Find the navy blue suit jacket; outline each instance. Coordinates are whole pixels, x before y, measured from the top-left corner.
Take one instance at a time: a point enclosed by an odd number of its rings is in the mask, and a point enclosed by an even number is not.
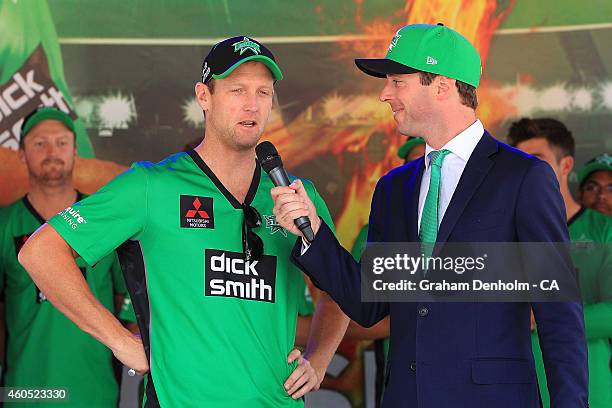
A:
[[[338,242],[330,229],[323,223],[313,242],[304,255],[300,255],[301,241],[296,242],[292,258],[319,288],[327,292],[353,320],[367,328],[390,314],[391,334],[389,361],[383,407],[439,408],[452,407],[512,408],[539,407],[540,403],[530,339],[530,308],[534,310],[550,389],[552,407],[558,408],[587,408],[587,355],[582,307],[579,303],[366,303],[360,301],[360,266]],[[485,132],[468,162],[439,228],[438,242],[568,242],[565,209],[555,175],[548,164],[501,143]],[[373,197],[369,225],[368,242],[417,242],[418,199],[425,161],[421,158],[391,171],[379,180]]]

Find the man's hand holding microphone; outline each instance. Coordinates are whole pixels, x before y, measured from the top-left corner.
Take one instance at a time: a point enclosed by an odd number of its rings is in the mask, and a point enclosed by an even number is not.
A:
[[[257,157],[263,168],[269,175],[273,182],[278,187],[271,188],[271,195],[274,202],[273,214],[274,214],[278,223],[284,228],[293,234],[302,237],[307,243],[311,243],[322,222],[317,213],[314,205],[308,195],[301,180],[295,180],[290,184],[279,155],[274,146],[269,142],[261,142],[256,149]]]
[[[315,236],[321,224],[321,220],[318,216],[314,206],[307,194],[300,179],[293,181],[288,187],[275,187],[271,189],[271,193],[274,204],[273,213],[276,217],[276,221],[284,228],[293,234],[305,238],[307,242],[310,242],[294,223],[299,217],[308,217],[311,222],[311,228]]]

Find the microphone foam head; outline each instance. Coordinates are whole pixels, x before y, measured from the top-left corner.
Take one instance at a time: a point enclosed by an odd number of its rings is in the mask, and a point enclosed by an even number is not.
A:
[[[265,172],[268,173],[274,168],[282,166],[282,161],[275,146],[269,141],[265,141],[257,145],[255,149],[257,158]]]

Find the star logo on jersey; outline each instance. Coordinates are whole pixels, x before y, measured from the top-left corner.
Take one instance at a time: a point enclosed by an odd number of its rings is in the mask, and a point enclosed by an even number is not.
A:
[[[572,240],[572,245],[574,249],[579,250],[591,250],[594,248],[595,244],[594,240],[590,239],[585,233],[582,233],[580,237],[576,240]]]
[[[264,215],[264,217],[266,221],[266,228],[270,228],[270,234],[274,236],[275,233],[280,231],[283,236],[287,238],[287,232],[276,220],[276,219],[275,215]]]
[[[180,195],[180,224],[181,228],[214,228],[213,203],[213,199],[209,197],[205,197],[185,195]]]
[[[259,44],[256,43],[247,37],[245,37],[240,41],[233,44],[234,48],[234,52],[236,52],[240,51],[240,55],[242,55],[245,51],[250,50],[255,54],[260,54],[260,48]]]

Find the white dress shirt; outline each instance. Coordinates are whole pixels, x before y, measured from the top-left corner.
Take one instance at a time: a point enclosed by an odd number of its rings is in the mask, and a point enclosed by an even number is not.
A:
[[[473,124],[453,138],[439,150],[445,149],[451,152],[445,157],[441,167],[441,175],[439,201],[439,226],[446,211],[469,159],[471,155],[484,133],[484,128],[480,120],[476,120]],[[426,143],[425,160],[425,169],[422,178],[419,195],[418,218],[418,227],[420,232],[421,218],[425,201],[428,191],[431,174],[431,170],[429,153],[435,150]],[[310,246],[303,238],[302,243],[301,254],[303,255]]]
[[[476,120],[475,122],[444,145],[440,150],[445,149],[451,151],[442,161],[439,200],[439,211],[438,228],[442,220],[458,184],[462,174],[473,151],[483,135],[484,131],[484,127],[480,121]],[[420,231],[421,219],[426,197],[428,192],[431,175],[431,170],[429,153],[435,150],[426,143],[425,158],[425,169],[423,174],[420,188],[418,212],[418,231]]]

